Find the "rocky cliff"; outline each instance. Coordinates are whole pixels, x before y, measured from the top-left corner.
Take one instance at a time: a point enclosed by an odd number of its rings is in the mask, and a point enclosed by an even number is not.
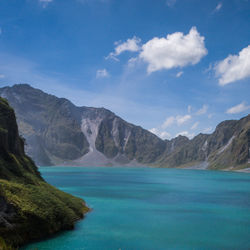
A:
[[[148,164],[153,162],[162,154],[165,149],[165,142],[150,132],[139,127],[128,123],[120,118],[110,111],[103,108],[77,107],[66,99],[53,96],[45,93],[26,84],[22,84],[0,89],[0,95],[8,100],[15,110],[20,131],[22,135],[26,140],[26,153],[33,158],[38,165],[56,165],[60,164],[67,165],[120,165],[133,163],[134,164]]]
[[[238,121],[234,120],[221,122],[212,134],[199,134],[191,140],[184,136],[180,136],[171,140],[163,140],[146,130],[125,121],[110,111],[103,108],[77,107],[66,99],[47,94],[26,84],[21,84],[10,87],[0,88],[0,95],[8,100],[14,108],[17,116],[17,121],[22,135],[26,140],[26,152],[40,165],[78,165],[82,166],[125,165],[150,165],[164,167],[182,167],[194,165],[198,168],[221,169],[229,168],[233,169],[250,167],[249,152],[250,142],[250,125],[249,121],[250,115]]]
[[[10,248],[15,248],[28,242],[34,240],[49,236],[61,230],[74,228],[73,227],[76,220],[83,217],[84,213],[89,209],[84,205],[84,201],[58,190],[45,182],[41,176],[33,161],[24,153],[24,140],[19,135],[14,111],[5,99],[0,98],[0,248],[3,246]]]

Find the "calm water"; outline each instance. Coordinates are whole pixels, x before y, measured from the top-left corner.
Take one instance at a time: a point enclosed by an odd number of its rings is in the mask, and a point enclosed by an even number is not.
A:
[[[151,250],[167,249],[250,249],[250,174],[225,172],[169,169],[135,168],[107,168],[51,167],[49,168],[40,168],[44,178],[50,183],[67,192],[85,199],[87,204],[94,209],[85,219],[77,223],[75,230],[62,233],[51,239],[29,245],[26,249],[58,249],[62,250],[67,249],[100,249],[104,250],[121,249]]]

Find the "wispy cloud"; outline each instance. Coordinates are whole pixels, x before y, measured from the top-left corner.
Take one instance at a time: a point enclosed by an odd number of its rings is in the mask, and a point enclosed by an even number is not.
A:
[[[203,105],[201,109],[199,109],[196,113],[196,115],[201,115],[207,113],[208,107],[207,105]]]
[[[48,4],[54,1],[52,0],[38,0],[43,7],[43,8],[47,7]]]
[[[109,76],[109,74],[107,70],[105,69],[100,69],[98,70],[97,70],[96,74],[96,78],[105,78]]]
[[[181,71],[177,73],[176,76],[178,79],[183,73],[183,71]]]
[[[107,59],[111,58],[118,61],[120,60],[117,57],[122,53],[126,51],[135,52],[139,51],[140,49],[140,45],[141,39],[135,36],[133,38],[129,39],[126,40],[128,41],[122,42],[121,41],[115,42],[115,47],[114,52],[112,52],[105,58]]]
[[[197,128],[199,124],[199,122],[195,122],[192,126],[191,129],[193,130]]]
[[[186,115],[182,115],[184,116],[179,115],[175,116],[171,116],[166,119],[161,126],[164,129],[171,126],[172,125],[177,124],[179,126],[185,123],[192,118],[192,116],[188,114]]]
[[[167,6],[169,7],[173,7],[176,3],[177,0],[167,0],[166,3]]]
[[[240,51],[238,55],[229,55],[228,57],[216,64],[214,68],[217,76],[219,79],[219,84],[222,86],[226,85],[230,83],[250,77],[250,45],[247,45],[249,46],[245,48]]]
[[[176,137],[178,137],[180,135],[188,137],[190,139],[192,139],[194,137],[194,133],[190,133],[187,131],[182,131],[178,133],[177,132]]]
[[[230,108],[225,112],[228,114],[237,114],[245,111],[250,109],[250,105],[246,105],[246,104],[247,103],[243,102],[239,104]]]
[[[178,126],[179,126],[185,123],[192,118],[191,115],[186,115],[182,116],[176,116],[176,121]]]
[[[156,135],[162,139],[169,139],[171,136],[171,134],[166,131],[162,131],[156,128],[153,128],[149,130],[150,132]]]
[[[222,2],[219,2],[216,7],[213,11],[213,13],[219,12],[221,9],[223,5]]]
[[[203,128],[203,133],[211,133],[212,131],[212,127],[208,127],[204,129]]]

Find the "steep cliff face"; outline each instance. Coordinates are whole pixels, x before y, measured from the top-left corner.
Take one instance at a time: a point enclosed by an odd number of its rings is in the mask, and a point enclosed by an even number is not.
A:
[[[171,141],[167,141],[167,150],[157,162],[158,165],[165,167],[175,167],[196,165],[200,168],[219,169],[233,169],[250,167],[250,114],[240,120],[230,120],[220,123],[212,134],[199,134],[191,140],[185,139],[173,150],[169,150],[174,141],[179,138],[176,138]]]
[[[84,204],[84,201],[58,190],[45,182],[40,175],[34,163],[24,152],[24,141],[19,135],[14,110],[8,104],[6,100],[0,98],[0,242],[0,246],[5,245],[11,247],[17,247],[26,243],[32,240],[43,238],[64,229],[71,229],[74,225],[75,220],[81,218],[88,209]]]
[[[149,163],[154,162],[157,158],[165,149],[165,143],[159,138],[148,131],[128,123],[123,120],[110,111],[103,108],[77,107],[73,105],[70,101],[47,94],[26,84],[21,84],[0,89],[0,95],[6,98],[14,108],[16,113],[20,131],[27,143],[26,152],[40,165],[55,165],[59,164],[68,165],[98,165],[129,164],[132,160],[134,164],[139,163]]]
[[[194,164],[202,168],[222,169],[227,168],[232,168],[232,169],[249,167],[249,115],[239,121],[225,121],[219,124],[216,129],[211,135],[203,134],[199,134],[191,140],[184,136],[180,136],[171,140],[162,140],[148,131],[140,127],[129,123],[123,120],[110,111],[103,108],[77,107],[67,100],[63,98],[59,98],[45,93],[26,84],[22,84],[11,87],[0,88],[0,95],[7,98],[15,110],[18,123],[21,133],[26,140],[26,152],[40,165],[74,165],[87,166],[120,165],[135,165],[140,164],[164,167],[178,167],[189,166]]]

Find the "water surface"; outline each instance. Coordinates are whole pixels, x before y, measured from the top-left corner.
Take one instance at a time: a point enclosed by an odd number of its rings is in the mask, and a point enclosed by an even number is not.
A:
[[[250,174],[226,172],[172,169],[134,168],[114,168],[108,167],[98,168],[94,167],[88,168],[84,167],[40,167],[44,179],[62,190],[84,199],[93,210],[85,219],[76,224],[75,230],[64,232],[51,239],[29,245],[23,249],[52,249],[69,250],[82,249],[91,250],[136,249],[151,250],[165,249],[250,249]]]

